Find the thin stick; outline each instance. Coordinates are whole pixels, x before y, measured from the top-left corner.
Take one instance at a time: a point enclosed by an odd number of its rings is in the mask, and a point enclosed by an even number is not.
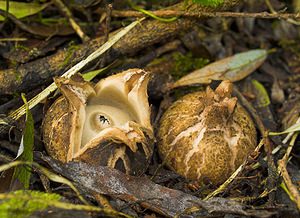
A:
[[[104,39],[105,43],[109,38],[109,36],[111,21],[111,15],[113,6],[112,4],[108,4],[106,7],[106,20],[105,35],[105,41]]]
[[[286,185],[290,193],[290,195],[294,198],[290,199],[293,200],[296,204],[299,210],[300,210],[300,195],[297,188],[293,183],[286,168],[286,161],[282,159],[278,161],[279,168],[283,178],[284,182]]]
[[[300,13],[276,13],[260,12],[256,13],[238,12],[190,12],[182,11],[168,10],[165,10],[161,11],[151,11],[151,14],[161,17],[172,17],[170,16],[185,17],[199,18],[208,17],[222,17],[243,18],[251,18],[272,19],[285,19],[283,20],[292,19],[299,20],[300,18]],[[146,15],[145,14],[137,11],[129,10],[113,10],[111,16],[114,17],[143,17]],[[106,11],[102,9],[98,9],[97,12],[99,13],[103,13]]]
[[[0,38],[0,42],[4,42],[15,41],[25,41],[28,39],[26,38]]]
[[[278,161],[278,170],[279,172],[282,176],[288,192],[289,197],[290,195],[291,200],[295,202],[299,210],[300,210],[300,194],[297,188],[293,183],[290,177],[286,167],[289,159],[290,154],[297,138],[299,133],[297,132],[295,132],[292,137],[288,147],[286,153],[281,160]]]
[[[273,7],[270,1],[271,0],[265,0],[265,2],[271,12],[271,13],[275,15],[276,14],[278,14],[276,11]],[[286,18],[287,22],[297,25],[300,25],[300,22],[298,22],[290,18],[288,18],[287,20]]]
[[[76,22],[73,17],[72,13],[66,5],[60,0],[54,0],[54,1],[56,5],[65,15],[67,17],[70,24],[79,37],[83,40],[81,41],[88,41],[89,39],[89,37],[83,32],[81,28]]]

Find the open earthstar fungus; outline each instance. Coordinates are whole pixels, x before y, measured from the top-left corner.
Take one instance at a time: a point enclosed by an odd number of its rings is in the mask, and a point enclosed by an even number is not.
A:
[[[48,153],[55,158],[63,162],[68,162],[74,160],[78,160],[86,162],[93,165],[103,165],[118,169],[129,174],[137,175],[143,173],[147,167],[153,151],[153,130],[150,121],[150,110],[147,93],[147,86],[149,79],[149,74],[143,70],[137,69],[131,69],[101,80],[94,86],[77,76],[70,79],[62,78],[56,78],[55,81],[63,96],[57,99],[47,112],[44,120],[43,129],[43,133],[44,139]]]

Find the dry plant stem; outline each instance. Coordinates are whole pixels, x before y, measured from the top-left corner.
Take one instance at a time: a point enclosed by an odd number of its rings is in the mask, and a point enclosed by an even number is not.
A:
[[[107,4],[106,9],[106,24],[105,33],[105,37],[104,41],[106,42],[107,41],[109,37],[110,27],[111,20],[112,6],[113,8],[112,4]]]
[[[283,141],[284,144],[288,142],[292,137],[295,133],[293,132],[289,133],[288,134],[284,140]],[[299,117],[296,122],[296,123],[300,123],[300,117]]]
[[[294,134],[292,137],[288,147],[286,153],[281,160],[278,161],[278,170],[279,172],[282,176],[285,184],[287,188],[289,193],[288,193],[291,198],[291,200],[295,202],[299,210],[300,210],[300,194],[297,187],[294,185],[290,177],[286,168],[286,166],[288,162],[289,156],[295,143],[297,136],[298,138],[299,132],[295,133]]]
[[[291,152],[294,145],[297,137],[298,137],[299,133],[300,132],[295,132],[293,136],[292,137],[286,152],[283,158],[281,159],[285,161],[285,163],[287,163]]]
[[[248,160],[246,160],[226,181],[214,191],[205,197],[204,200],[207,200],[225,191],[226,189],[229,185],[242,171],[248,162]],[[264,145],[264,139],[262,139],[255,149],[254,152],[254,153],[258,153],[263,145]]]
[[[66,16],[67,17],[70,24],[79,37],[83,40],[81,41],[88,41],[89,39],[89,37],[83,32],[81,28],[76,22],[73,17],[72,13],[65,5],[61,0],[54,0],[54,1],[56,5]]]
[[[106,197],[104,195],[97,193],[93,193],[93,197],[95,198],[99,205],[103,206],[105,208],[112,209],[113,211],[113,208]]]
[[[299,22],[295,20],[299,19],[300,14],[299,13],[295,14],[297,15],[296,17],[292,17],[286,18],[287,22],[291,23],[295,25],[300,25],[300,22]],[[276,12],[271,3],[270,0],[265,0],[265,2],[269,9],[272,13],[273,15],[277,15],[280,14]]]
[[[48,81],[54,76],[60,75],[68,68],[84,59],[90,54],[100,47],[104,42],[104,36],[90,41],[80,46],[74,53],[67,50],[60,50],[56,53],[50,56],[43,58],[21,65],[14,69],[0,70],[0,95],[16,93],[17,92],[28,91]],[[121,56],[125,56],[129,54],[133,54],[156,43],[179,34],[180,32],[185,31],[191,28],[196,21],[193,19],[179,19],[174,22],[166,23],[155,20],[146,20],[139,25],[138,25],[117,43],[113,46],[111,51],[102,56],[102,66],[105,66]],[[209,12],[228,9],[240,2],[240,0],[225,0],[222,6],[217,8],[209,7],[204,7],[197,4],[194,4],[189,7],[188,12],[198,11]],[[172,10],[184,10],[184,3],[180,3],[170,8]]]
[[[0,162],[2,162],[7,163],[12,161],[13,159],[5,155],[0,153]]]
[[[300,210],[300,195],[297,188],[293,183],[290,177],[286,168],[286,164],[285,160],[282,159],[278,161],[279,168],[284,181],[290,193],[293,198],[292,200],[296,203],[298,210]]]
[[[25,38],[2,38],[1,37],[0,42],[18,41],[25,41],[29,39]]]
[[[285,156],[289,156],[292,149],[292,145],[291,144],[293,141],[295,136],[295,134],[297,138],[298,134],[299,133],[291,132],[282,140],[282,144],[285,144],[292,138],[291,142],[290,141],[289,146],[286,152]],[[278,145],[277,147],[272,150],[272,153],[273,155],[277,153],[282,147],[282,145]],[[252,169],[259,167],[260,165],[259,163],[255,163],[252,167],[254,168]],[[300,123],[300,117],[299,117],[296,122],[296,123]],[[268,157],[264,157],[264,160],[268,159],[266,158]],[[288,157],[287,158],[288,160]]]
[[[260,12],[256,13],[238,12],[190,12],[180,11],[170,10],[166,10],[164,11],[151,11],[151,13],[157,16],[162,17],[178,16],[179,17],[199,18],[208,17],[220,17],[241,18],[251,18],[272,19],[286,19],[284,20],[293,19],[300,19],[300,13],[276,13]],[[114,17],[142,17],[146,15],[142,13],[137,11],[127,10],[113,10],[111,16]],[[103,13],[105,11],[102,9],[98,9],[97,12]]]
[[[235,94],[241,102],[244,107],[246,108],[253,118],[260,132],[264,139],[264,149],[267,155],[268,173],[268,181],[267,185],[269,190],[273,190],[276,185],[277,176],[277,172],[276,168],[272,154],[272,150],[270,140],[268,136],[268,132],[265,128],[263,123],[256,111],[248,101],[244,97],[235,86],[233,89],[234,96]],[[270,203],[272,204],[275,197],[275,193],[273,191],[269,196]]]

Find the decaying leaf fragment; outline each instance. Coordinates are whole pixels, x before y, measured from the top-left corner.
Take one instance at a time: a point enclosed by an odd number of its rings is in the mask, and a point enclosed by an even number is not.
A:
[[[174,83],[171,88],[175,88],[183,86],[199,84],[209,84],[213,80],[229,80],[232,82],[238,81],[244,78],[257,69],[264,62],[267,57],[267,50],[261,49],[257,49],[241,53],[235,55],[215,62],[193,72],[183,77]]]

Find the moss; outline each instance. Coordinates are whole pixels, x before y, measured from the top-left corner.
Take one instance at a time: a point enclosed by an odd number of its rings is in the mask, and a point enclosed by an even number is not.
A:
[[[17,82],[22,82],[22,78],[21,74],[17,71],[15,71],[15,78]]]
[[[196,3],[204,6],[217,7],[223,4],[224,2],[224,0],[192,0],[193,3]]]
[[[14,50],[21,50],[26,51],[30,51],[30,48],[23,45],[21,45],[17,43],[16,44],[14,47]]]
[[[196,69],[202,68],[203,67],[209,63],[209,61],[208,59],[200,58],[194,58],[192,54],[193,53],[188,53],[185,55],[182,54],[178,52],[179,53],[174,53],[173,56],[175,62],[175,66],[173,71],[171,74],[175,80],[177,80],[188,73]]]
[[[279,45],[286,50],[291,52],[295,54],[296,55],[300,58],[300,46],[299,42],[295,41],[296,40],[292,40],[282,39],[284,40],[280,40]]]
[[[46,193],[35,191],[24,191],[20,190],[9,194],[15,194],[15,197],[6,199],[7,200],[2,200],[0,204],[0,217],[3,218],[12,218],[10,217],[19,218],[25,218],[29,216],[34,212],[37,211],[46,209],[48,206],[47,202],[50,201],[57,200],[55,201],[60,200],[61,196],[51,193]]]
[[[78,50],[79,50],[80,46],[78,45],[74,45],[76,44],[72,41],[71,43],[70,41],[68,48],[67,47],[66,57],[62,63],[60,64],[60,68],[62,68],[69,64],[71,62],[71,58],[72,58],[74,53]]]

